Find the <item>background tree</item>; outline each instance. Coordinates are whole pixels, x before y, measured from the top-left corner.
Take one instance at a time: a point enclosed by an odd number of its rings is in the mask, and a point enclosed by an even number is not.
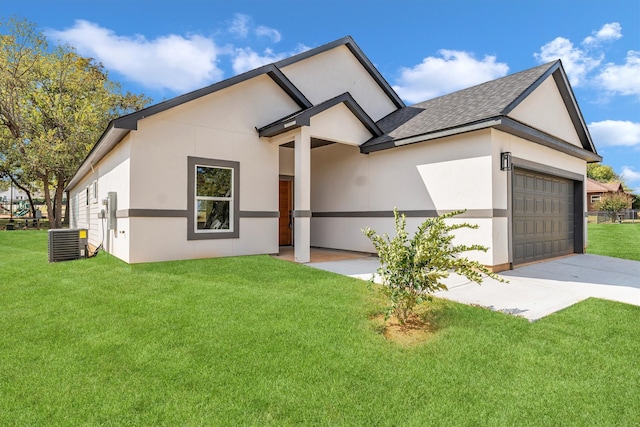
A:
[[[629,195],[624,193],[608,193],[603,195],[599,201],[594,204],[595,209],[599,211],[605,211],[610,217],[612,221],[615,221],[618,214],[630,207],[633,198]]]
[[[32,204],[33,176],[20,167],[21,154],[17,149],[16,143],[22,135],[23,119],[22,115],[24,98],[29,89],[28,85],[35,67],[39,52],[46,46],[45,39],[35,31],[33,24],[13,18],[7,22],[0,21],[0,76],[0,178],[7,180],[26,194],[29,200],[33,216],[36,208]],[[11,34],[5,34],[6,30],[10,30]]]
[[[621,176],[617,175],[611,166],[606,165],[599,163],[588,163],[587,166],[587,177],[588,177],[596,181],[607,183],[612,182],[622,182]]]
[[[149,101],[145,96],[128,93],[122,94],[119,84],[110,80],[102,65],[77,54],[71,46],[59,46],[50,50],[43,35],[37,31],[34,25],[24,20],[11,19],[5,23],[0,23],[0,29],[4,30],[0,40],[0,85],[3,101],[0,105],[0,123],[5,129],[0,143],[8,172],[12,174],[19,170],[27,180],[35,178],[42,188],[51,228],[62,227],[62,202],[64,189],[84,158],[98,139],[109,121],[119,116],[144,107]]]

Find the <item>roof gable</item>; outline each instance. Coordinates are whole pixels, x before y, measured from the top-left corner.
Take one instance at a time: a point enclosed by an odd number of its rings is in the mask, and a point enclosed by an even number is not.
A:
[[[616,192],[620,192],[624,191],[621,182],[613,182],[605,183],[594,180],[590,178],[587,178],[587,193],[599,193]]]
[[[79,182],[85,174],[119,143],[131,130],[137,130],[138,121],[151,116],[245,81],[266,74],[289,96],[293,99],[303,112],[310,109],[313,105],[282,71],[281,68],[306,60],[340,46],[345,46],[360,64],[394,106],[398,108],[404,107],[404,103],[360,49],[349,35],[348,36],[335,41],[301,53],[272,64],[266,65],[197,90],[151,106],[111,121],[99,139],[81,165],[67,187],[71,188]],[[356,115],[364,124],[372,129],[372,134],[377,136],[376,126],[367,115],[358,113]],[[354,112],[351,106],[345,104]]]
[[[548,76],[542,83],[509,112],[507,116],[538,129],[543,129],[547,132],[563,140],[579,147],[582,147],[582,143],[576,130],[566,106],[554,79]]]
[[[482,128],[494,127],[546,145],[560,147],[562,151],[593,161],[600,159],[595,149],[560,61],[558,60],[443,96],[412,105],[394,112],[377,123],[384,133],[382,136],[373,138],[361,146],[361,151],[366,153],[452,135]],[[566,147],[570,144],[556,136],[522,123],[507,116],[515,109],[544,82],[552,75],[554,79],[580,143],[579,147]]]
[[[311,118],[341,103],[345,105],[350,111],[373,136],[380,136],[382,132],[375,122],[371,119],[349,93],[345,93],[317,105],[296,113],[283,118],[262,128],[258,129],[259,137],[272,137],[303,126],[310,126]]]

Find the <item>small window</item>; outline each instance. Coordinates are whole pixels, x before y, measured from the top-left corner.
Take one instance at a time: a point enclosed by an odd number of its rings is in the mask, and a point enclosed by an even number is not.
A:
[[[196,165],[196,231],[205,231],[209,232],[226,231],[233,231],[232,219],[234,214],[233,209],[233,169],[229,168],[215,167]]]
[[[85,192],[85,205],[89,205],[90,201],[90,187],[86,187]]]
[[[600,201],[601,197],[601,195],[591,195],[591,202],[592,204]]]
[[[97,180],[94,180],[91,185],[90,188],[90,202],[93,203],[97,203],[98,201],[98,184]]]
[[[189,170],[188,183],[189,187],[188,192],[188,240],[227,238],[235,238],[239,236],[239,199],[238,195],[239,181],[239,163],[219,160],[188,157],[188,164]]]

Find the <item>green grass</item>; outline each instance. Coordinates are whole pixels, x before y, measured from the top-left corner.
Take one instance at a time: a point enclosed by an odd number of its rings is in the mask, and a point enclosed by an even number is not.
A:
[[[0,425],[394,425],[517,426],[536,425],[637,425],[640,415],[640,307],[591,299],[535,323],[484,309],[437,300],[439,332],[425,344],[407,349],[387,341],[368,318],[381,308],[366,283],[264,256],[184,261],[129,266],[104,253],[94,259],[48,264],[45,231],[0,232]]]
[[[611,223],[609,224],[588,224],[588,242],[587,253],[614,257],[640,261],[640,223]]]

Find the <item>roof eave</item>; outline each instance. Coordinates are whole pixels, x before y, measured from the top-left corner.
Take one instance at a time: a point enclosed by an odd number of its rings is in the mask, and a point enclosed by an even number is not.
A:
[[[490,128],[494,128],[522,138],[559,151],[584,160],[588,162],[598,162],[603,159],[598,154],[574,145],[517,121],[509,117],[503,116],[498,116],[459,126],[435,131],[392,141],[387,141],[381,144],[369,145],[363,144],[360,148],[361,153],[366,154],[387,149],[446,137],[480,130]]]
[[[93,168],[96,165],[117,145],[128,135],[131,129],[129,129],[116,125],[116,120],[113,120],[108,126],[92,149],[83,161],[64,190],[68,191],[77,185]]]

